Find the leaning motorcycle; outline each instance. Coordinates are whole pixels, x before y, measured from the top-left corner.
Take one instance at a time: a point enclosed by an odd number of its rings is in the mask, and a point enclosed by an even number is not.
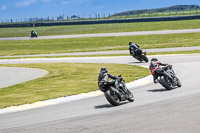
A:
[[[36,37],[37,38],[38,37],[36,32],[32,32],[34,33],[30,33],[30,36],[31,38]]]
[[[141,62],[143,61],[148,62],[148,59],[146,55],[146,52],[143,52],[143,51],[139,49],[139,53],[138,51],[139,54],[135,55],[137,54],[134,54],[134,52],[133,48],[131,48],[132,54],[133,52],[132,56]]]
[[[118,79],[110,81],[115,83],[113,84],[115,85],[109,86],[108,86],[106,82],[102,81],[101,81],[100,85],[101,84],[104,89],[105,89],[104,94],[109,103],[115,106],[118,106],[122,100],[123,101],[129,100],[127,101],[132,102],[134,101],[134,97],[132,93],[127,88],[124,80],[121,76],[121,74]]]
[[[155,71],[156,74],[158,74],[158,80],[161,85],[168,90],[171,90],[176,88],[177,87],[181,87],[182,85],[180,81],[175,74],[174,70],[173,70],[171,65],[168,65],[165,70],[160,67],[157,67]]]

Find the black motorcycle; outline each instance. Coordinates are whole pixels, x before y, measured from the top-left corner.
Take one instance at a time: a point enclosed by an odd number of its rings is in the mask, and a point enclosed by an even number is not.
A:
[[[132,54],[133,52],[132,56],[141,62],[143,61],[148,62],[148,58],[146,56],[146,52],[144,52],[140,49],[137,49],[139,50],[135,53],[133,48],[131,48]]]
[[[30,35],[31,38],[36,37],[37,38],[38,37],[36,32],[34,31],[35,32],[31,32]]]
[[[122,78],[121,75],[118,76],[119,78],[115,80],[111,80],[110,82],[114,82],[114,85],[110,86],[107,85],[107,82],[101,81],[102,88],[106,89],[105,90],[104,92],[105,96],[109,103],[115,106],[119,105],[121,101],[124,101],[129,100],[127,101],[132,102],[134,101],[134,97],[132,93],[127,88],[125,84],[125,82],[123,78]]]
[[[181,87],[182,85],[180,81],[175,74],[174,70],[172,69],[172,65],[169,65],[164,68],[166,69],[164,69],[160,67],[156,68],[155,73],[156,75],[157,73],[159,77],[158,78],[159,83],[168,90],[171,90],[176,88],[177,87]]]

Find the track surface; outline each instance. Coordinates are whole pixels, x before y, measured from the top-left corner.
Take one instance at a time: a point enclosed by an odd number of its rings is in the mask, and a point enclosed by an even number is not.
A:
[[[2,40],[24,40],[41,39],[53,39],[70,38],[76,38],[93,37],[102,37],[119,36],[125,36],[140,35],[144,35],[161,34],[170,34],[187,33],[193,33],[200,32],[200,29],[183,29],[179,30],[168,30],[152,31],[144,31],[132,32],[128,32],[112,33],[107,33],[91,34],[84,34],[68,35],[63,35],[47,36],[39,36],[38,38],[22,37],[18,37],[4,38],[0,38],[0,42]]]
[[[48,71],[40,69],[29,68],[15,67],[0,67],[0,88],[2,88],[6,87],[20,83],[31,80],[45,76],[47,73],[48,75]]]
[[[123,133],[135,132],[142,133],[140,132],[157,133],[164,132],[189,133],[196,133],[200,131],[200,89],[199,77],[200,73],[199,66],[200,68],[200,54],[194,54],[192,55],[160,56],[157,56],[160,61],[172,64],[178,76],[182,82],[183,86],[174,90],[166,91],[160,84],[151,84],[147,86],[143,86],[138,88],[132,88],[131,90],[135,96],[136,100],[132,103],[124,103],[117,107],[113,107],[108,103],[103,95],[69,103],[65,103],[54,106],[49,106],[10,114],[0,115],[0,132],[13,133],[11,132],[24,133],[28,132],[33,133],[37,132],[40,133],[48,132],[52,133],[61,132],[82,132],[86,133],[93,132],[125,132]],[[117,63],[148,66],[148,63],[139,63],[131,57],[126,56],[122,57],[107,57],[75,58],[53,59],[36,59],[12,60],[12,63],[35,63],[46,62],[50,63],[57,62],[72,62],[95,63]],[[5,60],[0,62],[1,63],[10,63]]]

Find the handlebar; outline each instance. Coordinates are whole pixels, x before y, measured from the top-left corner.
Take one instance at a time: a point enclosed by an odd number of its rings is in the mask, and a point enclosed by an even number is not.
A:
[[[153,70],[158,73],[161,72],[165,71],[161,68],[159,67],[158,66],[156,70]]]

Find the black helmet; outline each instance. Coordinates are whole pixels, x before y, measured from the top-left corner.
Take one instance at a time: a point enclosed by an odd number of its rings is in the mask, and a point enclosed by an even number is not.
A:
[[[129,46],[133,44],[133,42],[129,42]]]
[[[158,61],[158,59],[157,58],[153,58],[152,57],[151,62],[154,61]]]
[[[108,71],[106,67],[102,67],[100,71],[100,72],[107,73]]]

